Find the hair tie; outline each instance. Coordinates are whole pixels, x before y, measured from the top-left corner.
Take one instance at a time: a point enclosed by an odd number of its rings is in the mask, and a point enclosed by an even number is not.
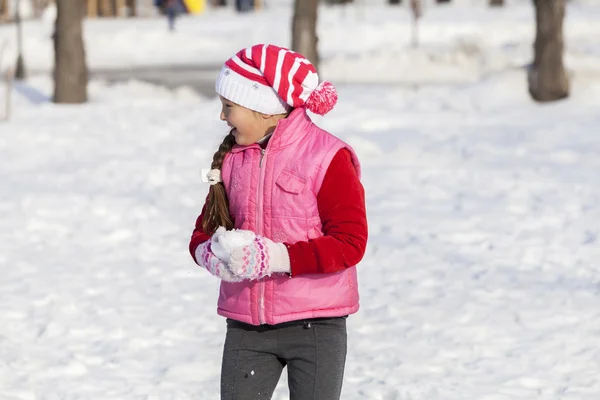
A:
[[[218,169],[202,169],[202,182],[209,183],[210,186],[215,185],[221,182],[222,182],[221,173],[222,172]]]

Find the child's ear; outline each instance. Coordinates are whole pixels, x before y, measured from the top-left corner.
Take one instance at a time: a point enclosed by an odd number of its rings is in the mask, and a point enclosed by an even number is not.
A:
[[[259,114],[263,117],[262,118],[266,120],[271,118],[274,115],[262,114],[263,113]]]

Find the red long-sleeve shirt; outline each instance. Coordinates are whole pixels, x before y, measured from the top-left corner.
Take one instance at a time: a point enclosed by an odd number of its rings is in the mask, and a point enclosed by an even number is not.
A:
[[[317,197],[317,203],[322,223],[322,229],[324,236],[306,241],[297,242],[293,244],[285,243],[289,253],[292,276],[313,273],[333,273],[358,264],[364,255],[368,236],[364,190],[359,180],[352,162],[351,153],[343,148],[333,158],[327,170]],[[197,246],[211,238],[202,229],[202,221],[205,210],[206,204],[198,218],[191,239],[189,248],[193,258]]]

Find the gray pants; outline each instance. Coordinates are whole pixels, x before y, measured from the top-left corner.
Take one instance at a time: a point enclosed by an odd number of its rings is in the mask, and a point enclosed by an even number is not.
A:
[[[346,317],[301,320],[275,325],[252,326],[227,318],[227,333],[224,348],[221,377],[221,400],[270,400],[284,368],[288,368],[288,385],[290,392],[290,400],[339,400],[342,386],[347,347]]]

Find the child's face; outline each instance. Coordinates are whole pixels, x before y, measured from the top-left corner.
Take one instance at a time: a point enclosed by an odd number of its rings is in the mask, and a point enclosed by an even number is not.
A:
[[[220,96],[222,107],[220,118],[223,121],[227,122],[228,126],[234,129],[232,132],[238,145],[249,145],[255,143],[259,140],[264,137],[266,133],[262,119],[259,114],[249,109],[232,102]]]

